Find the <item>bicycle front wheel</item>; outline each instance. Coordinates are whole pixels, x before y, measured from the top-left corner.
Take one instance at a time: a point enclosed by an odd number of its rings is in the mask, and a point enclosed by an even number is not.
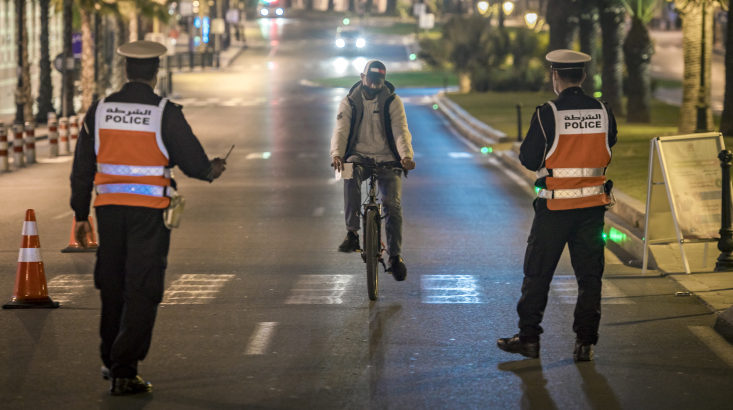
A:
[[[366,214],[364,231],[365,237],[365,248],[363,251],[365,255],[365,260],[367,268],[367,283],[369,299],[376,300],[378,295],[378,270],[379,258],[381,251],[380,247],[379,228],[379,216],[376,209],[368,209]]]

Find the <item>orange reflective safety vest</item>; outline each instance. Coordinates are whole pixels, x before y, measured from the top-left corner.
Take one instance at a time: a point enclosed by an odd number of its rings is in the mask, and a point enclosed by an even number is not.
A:
[[[599,109],[582,109],[558,110],[554,103],[549,102],[555,116],[555,137],[553,143],[545,157],[545,167],[538,172],[538,176],[546,176],[546,188],[539,191],[539,197],[547,199],[547,207],[551,210],[564,210],[608,205],[611,201],[605,191],[605,171],[611,159],[611,152],[608,141],[609,118],[603,103]]]
[[[95,114],[95,150],[97,157],[97,172],[94,180],[96,195],[94,206],[115,205],[135,206],[162,209],[167,208],[170,202],[171,182],[168,153],[162,139],[162,115],[167,99],[163,98],[158,106],[134,103],[105,102],[104,99],[99,102]]]

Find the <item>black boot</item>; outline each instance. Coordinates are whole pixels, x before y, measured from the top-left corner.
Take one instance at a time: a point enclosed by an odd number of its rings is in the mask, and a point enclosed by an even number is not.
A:
[[[517,353],[530,358],[538,358],[540,346],[539,340],[535,342],[522,341],[518,335],[515,335],[510,338],[501,338],[497,340],[497,346],[502,350],[511,353]]]
[[[341,244],[338,249],[341,252],[354,252],[360,250],[359,241],[359,236],[354,232],[348,231],[346,236],[344,240]]]
[[[390,256],[389,261],[390,267],[386,270],[391,273],[395,280],[400,281],[405,281],[407,273],[407,269],[405,264],[402,258],[398,255],[393,255],[395,256]]]
[[[152,392],[152,385],[150,382],[143,380],[139,375],[134,378],[112,378],[110,392],[111,395],[128,395]]]
[[[592,344],[586,344],[576,340],[573,355],[574,361],[578,362],[585,361],[591,361],[593,358],[593,353]]]

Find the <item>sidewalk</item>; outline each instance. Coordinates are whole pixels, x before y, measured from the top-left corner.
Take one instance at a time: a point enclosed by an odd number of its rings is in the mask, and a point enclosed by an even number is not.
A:
[[[214,70],[220,69],[224,69],[230,66],[248,46],[244,41],[232,41],[230,47],[220,53],[220,68],[210,68]],[[13,113],[8,115],[0,115],[0,122],[6,127],[8,136],[8,152],[12,151],[12,139],[10,129],[16,117]],[[48,139],[48,131],[47,124],[37,124],[35,131],[36,144],[40,142]],[[43,158],[39,152],[39,146],[37,144],[36,148],[38,158]],[[47,142],[44,148],[44,152],[48,153]],[[182,72],[188,72],[185,70],[181,71],[173,70],[173,73]],[[12,158],[12,154],[10,154],[11,160],[11,170],[13,169]],[[199,68],[193,72],[202,72]],[[84,115],[81,113],[77,113],[77,116]]]
[[[685,244],[685,250],[692,274],[685,274],[679,244],[653,245],[649,247],[649,264],[646,276],[669,276],[693,295],[699,298],[718,316],[714,329],[733,344],[733,272],[714,272],[715,262],[719,254],[716,241],[706,244]],[[521,165],[518,159],[519,142],[507,143],[506,135],[477,120],[441,93],[435,96],[438,107],[460,134],[474,145],[480,147],[499,144],[506,145],[509,149],[496,151],[489,158],[503,167],[504,171],[512,175],[512,180],[523,182],[528,193],[534,195],[533,186],[536,175]],[[604,231],[608,236],[607,247],[628,266],[639,268],[637,275],[641,276],[641,270],[643,254],[643,233],[645,217],[645,204],[615,189],[616,204],[606,215],[606,224]],[[610,234],[611,228],[617,232],[616,239]]]

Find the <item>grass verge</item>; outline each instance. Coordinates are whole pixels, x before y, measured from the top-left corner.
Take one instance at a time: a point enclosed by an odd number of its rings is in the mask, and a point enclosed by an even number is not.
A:
[[[607,172],[608,177],[613,180],[618,189],[644,203],[646,201],[648,164],[650,140],[657,136],[678,135],[679,108],[653,99],[652,106],[652,124],[628,124],[625,118],[617,116],[618,142],[613,148],[613,158]],[[551,93],[521,92],[507,92],[505,93],[490,93],[448,94],[450,98],[478,119],[513,137],[517,137],[517,115],[516,104],[521,104],[521,116],[522,132],[526,133],[529,122],[536,106],[556,97]],[[725,138],[726,147],[733,145],[733,138]],[[716,128],[720,119],[715,117]]]

